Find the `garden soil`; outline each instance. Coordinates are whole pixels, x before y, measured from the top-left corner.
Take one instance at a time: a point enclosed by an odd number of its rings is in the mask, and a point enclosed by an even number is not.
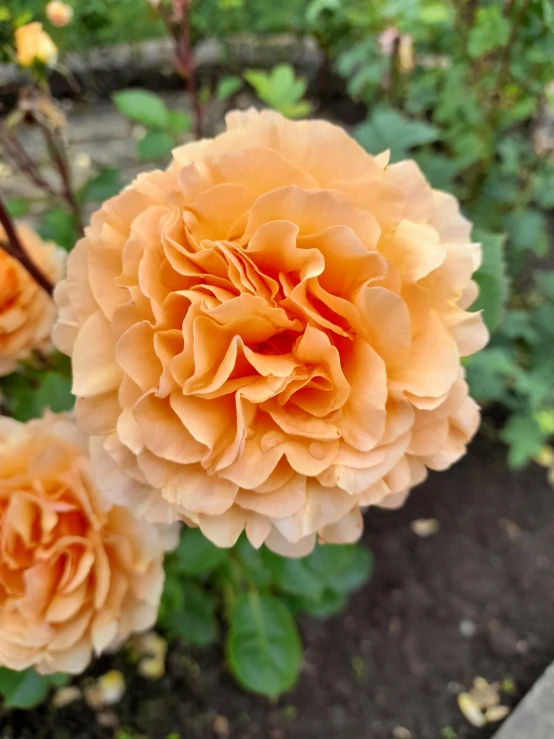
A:
[[[141,678],[123,654],[99,660],[89,675],[99,675],[114,667],[124,672],[128,687],[119,705],[96,714],[80,700],[60,710],[47,705],[33,712],[15,712],[0,718],[2,739],[143,739],[392,739],[475,739],[493,736],[495,726],[473,729],[460,712],[455,695],[479,676],[504,684],[503,703],[514,707],[554,657],[554,491],[547,482],[544,470],[534,465],[518,473],[506,470],[506,449],[481,437],[472,445],[466,459],[446,473],[433,473],[427,482],[414,491],[405,507],[398,511],[371,510],[366,516],[365,540],[376,555],[373,579],[351,599],[345,613],[325,621],[303,618],[300,625],[305,648],[305,658],[298,686],[275,703],[243,692],[226,671],[222,648],[192,649],[183,646],[170,648],[165,676],[156,682]],[[411,530],[414,520],[436,518],[439,531],[424,538]]]

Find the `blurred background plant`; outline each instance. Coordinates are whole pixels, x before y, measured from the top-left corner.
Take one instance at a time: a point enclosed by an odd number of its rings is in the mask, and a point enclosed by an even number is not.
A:
[[[366,14],[359,14],[354,7],[325,0],[312,0],[308,12],[313,31],[323,40],[350,96],[367,106],[367,119],[354,130],[360,144],[373,153],[390,148],[393,161],[411,155],[434,186],[455,193],[475,227],[475,239],[483,243],[483,264],[477,276],[481,294],[475,307],[482,308],[492,336],[489,346],[467,363],[469,381],[475,398],[496,409],[493,417],[502,424],[501,437],[509,446],[508,462],[517,468],[534,459],[546,461],[551,457],[545,447],[554,430],[554,354],[550,348],[554,331],[554,298],[548,212],[554,205],[554,131],[544,117],[553,93],[549,84],[554,78],[554,12],[552,4],[543,0],[515,0],[479,2],[420,0],[405,3],[392,0],[366,5]],[[347,29],[344,34],[332,34],[331,28]]]

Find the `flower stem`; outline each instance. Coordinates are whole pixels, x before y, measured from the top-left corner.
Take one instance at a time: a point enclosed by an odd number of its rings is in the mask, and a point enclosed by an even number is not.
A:
[[[39,285],[52,297],[54,286],[47,276],[46,277],[25,252],[4,202],[0,195],[0,223],[3,227],[7,239],[7,243],[0,239],[0,247],[4,249],[8,254],[19,262]]]
[[[189,0],[175,0],[174,9],[174,18],[178,25],[178,31],[175,35],[176,47],[176,69],[185,80],[186,86],[191,100],[193,111],[193,125],[194,135],[197,140],[202,138],[202,108],[199,100],[195,76],[194,61],[191,47],[189,9]]]
[[[78,232],[81,236],[83,232],[81,209],[73,190],[70,170],[65,150],[63,144],[60,145],[59,136],[45,125],[37,120],[38,124],[43,131],[52,160],[60,176],[63,192],[63,197],[66,201],[73,214]]]

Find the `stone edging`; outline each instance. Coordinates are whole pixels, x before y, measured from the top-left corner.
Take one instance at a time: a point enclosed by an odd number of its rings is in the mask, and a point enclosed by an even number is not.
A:
[[[552,663],[539,679],[492,739],[554,739],[554,663]]]
[[[252,66],[266,68],[287,60],[312,80],[323,61],[323,55],[314,37],[299,38],[291,34],[284,34],[262,37],[242,33],[228,39],[225,44],[216,39],[208,39],[196,45],[194,55],[199,71],[216,67],[236,69]],[[172,43],[169,39],[163,38],[135,43],[91,49],[84,53],[68,52],[64,58],[64,65],[73,75],[85,75],[89,73],[105,73],[121,71],[132,65],[134,70],[171,70]],[[15,63],[0,65],[0,85],[20,86],[26,78]]]

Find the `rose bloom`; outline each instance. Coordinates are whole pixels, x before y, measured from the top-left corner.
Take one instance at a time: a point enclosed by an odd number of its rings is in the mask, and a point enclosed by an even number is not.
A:
[[[59,0],[51,0],[46,6],[46,15],[49,22],[58,27],[63,27],[68,25],[71,21],[73,17],[73,8]]]
[[[0,566],[0,664],[19,671],[33,666],[41,673],[64,672],[81,673],[93,655],[118,646],[130,633],[150,628],[155,621],[164,580],[162,532],[155,525],[138,521],[124,508],[112,505],[100,496],[91,480],[86,440],[67,416],[49,414],[42,419],[23,424],[8,418],[0,418],[0,544],[2,551]]]
[[[16,57],[19,64],[24,67],[29,67],[38,62],[48,66],[55,64],[57,57],[58,49],[48,34],[43,30],[41,22],[32,22],[16,29],[15,33],[16,47]]]
[[[0,377],[17,369],[17,360],[28,358],[34,350],[49,351],[51,347],[50,334],[56,318],[56,308],[51,298],[34,280],[21,264],[0,248]],[[66,253],[52,243],[44,243],[38,235],[27,226],[20,224],[17,228],[18,235],[24,249],[32,260],[53,282],[57,282],[62,276],[64,270]],[[6,240],[5,232],[0,225],[0,243]]]
[[[55,292],[61,315],[53,337],[61,350],[72,355],[77,422],[90,435],[93,468],[103,491],[145,519],[166,522],[178,518],[197,526],[218,546],[231,546],[244,528],[254,547],[264,542],[276,551],[293,556],[309,552],[317,534],[322,542],[350,542],[362,533],[361,506],[399,504],[412,486],[424,480],[427,468],[444,469],[462,456],[479,423],[478,407],[469,397],[459,360],[484,346],[488,336],[480,314],[466,311],[478,292],[471,276],[479,264],[480,247],[470,241],[470,227],[452,196],[432,189],[413,161],[388,165],[388,155],[370,156],[341,129],[323,121],[290,122],[275,112],[231,112],[225,134],[176,148],[170,169],[139,176],[132,186],[105,203],[68,259],[68,276]]]

